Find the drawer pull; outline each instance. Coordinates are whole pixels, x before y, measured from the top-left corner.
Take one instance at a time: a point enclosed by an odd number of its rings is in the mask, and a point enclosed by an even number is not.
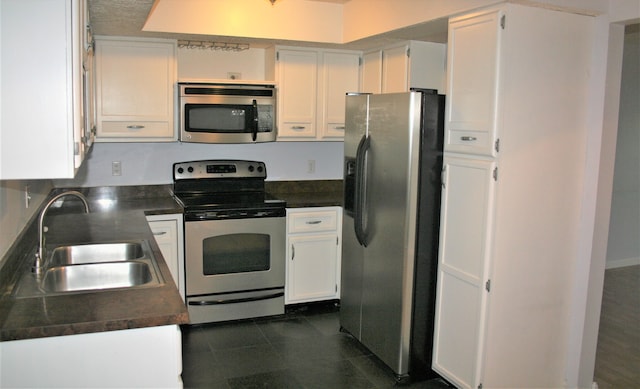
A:
[[[345,130],[345,126],[338,126],[334,127],[334,129],[339,130]]]
[[[296,130],[303,130],[307,127],[303,126],[292,126],[291,129]]]
[[[312,225],[316,225],[322,223],[322,221],[320,220],[315,220],[311,221],[307,221],[306,224]]]
[[[154,237],[155,236],[159,236],[164,235],[168,232],[166,231],[155,231],[157,232],[153,232]]]
[[[137,130],[145,128],[145,126],[143,125],[129,125],[125,128],[133,130]]]
[[[463,141],[476,141],[477,139],[476,137],[472,136],[462,136],[459,138]]]

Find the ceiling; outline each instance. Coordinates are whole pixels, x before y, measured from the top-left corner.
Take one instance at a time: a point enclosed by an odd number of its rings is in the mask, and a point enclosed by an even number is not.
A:
[[[347,44],[330,44],[294,41],[279,41],[260,39],[223,36],[212,36],[179,34],[141,31],[155,0],[88,0],[90,17],[93,33],[97,35],[118,36],[154,37],[189,40],[219,41],[233,43],[246,43],[255,48],[263,48],[276,44],[364,50],[381,46],[403,40],[409,39],[445,43],[447,36],[447,19],[441,19],[401,29]],[[311,0],[343,4],[351,0]]]

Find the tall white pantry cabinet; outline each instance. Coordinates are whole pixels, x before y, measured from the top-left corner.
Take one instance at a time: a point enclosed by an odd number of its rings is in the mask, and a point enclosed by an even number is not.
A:
[[[513,4],[505,4],[452,18],[449,22],[447,63],[448,68],[441,225],[433,368],[456,386],[467,388],[524,387],[565,387],[572,272],[577,252],[587,135],[585,121],[593,18],[586,16]]]

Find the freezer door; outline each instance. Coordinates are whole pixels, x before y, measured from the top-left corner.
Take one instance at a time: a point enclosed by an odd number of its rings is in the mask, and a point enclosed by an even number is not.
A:
[[[370,142],[367,160],[368,175],[366,191],[367,207],[366,213],[368,246],[364,249],[362,287],[362,317],[361,342],[399,375],[407,375],[409,367],[409,356],[416,225],[416,209],[418,193],[421,97],[420,93],[396,93],[370,96],[368,132]]]
[[[356,156],[358,147],[367,132],[367,115],[369,95],[347,95],[346,100],[346,113],[344,151],[344,203],[342,253],[340,326],[358,339],[360,338],[362,285],[362,272],[363,248],[356,237],[354,220],[356,200],[355,195],[357,176]]]

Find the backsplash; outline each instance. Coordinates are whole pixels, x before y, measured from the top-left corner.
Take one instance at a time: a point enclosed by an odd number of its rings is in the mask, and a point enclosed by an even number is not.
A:
[[[50,180],[0,180],[0,258],[2,258],[32,218],[50,191],[52,184]],[[25,202],[26,187],[29,188],[30,203],[28,209]]]
[[[304,180],[322,180],[343,179],[343,142],[276,142],[253,144],[196,144],[173,142],[166,143],[96,143],[91,153],[73,180],[55,180],[54,187],[86,187],[169,184],[173,182],[172,163],[207,159],[241,159],[263,161],[267,167],[267,181]],[[121,175],[117,176],[112,175],[112,165],[114,161],[120,162]],[[310,172],[309,161],[314,161],[313,171]]]

